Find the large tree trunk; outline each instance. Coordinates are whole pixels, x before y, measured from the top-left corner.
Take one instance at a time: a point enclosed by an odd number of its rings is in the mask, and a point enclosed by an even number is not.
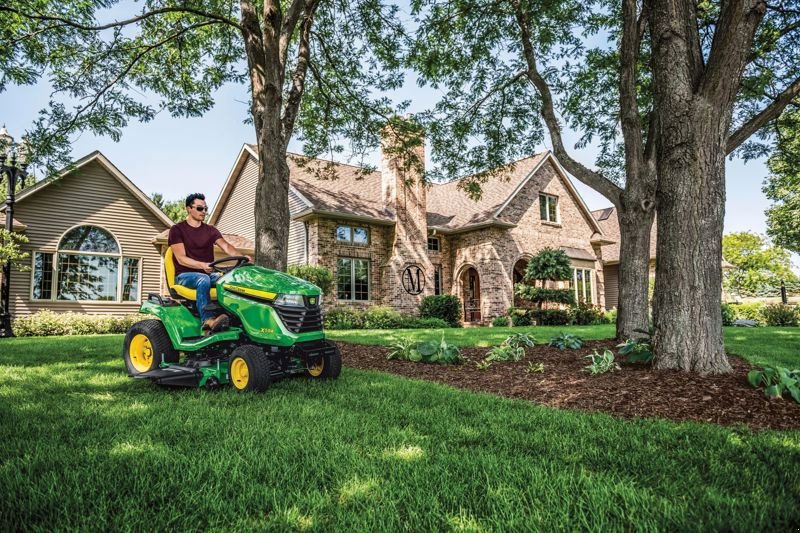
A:
[[[656,279],[654,299],[654,330],[655,367],[662,369],[678,369],[706,374],[724,373],[732,370],[724,351],[721,310],[721,247],[725,202],[725,143],[727,135],[727,120],[714,112],[713,105],[695,96],[685,101],[682,110],[673,105],[667,119],[663,119],[658,158],[658,230]]]
[[[649,294],[648,296],[651,231],[655,213],[653,208],[644,208],[641,201],[627,201],[624,194],[617,211],[620,231],[619,298],[616,331],[617,339],[622,340],[645,337],[649,329]]]
[[[281,142],[266,140],[259,143],[259,178],[256,192],[255,215],[255,230],[256,240],[255,245],[256,263],[275,270],[286,271],[287,259],[290,215],[288,199],[289,169]]]

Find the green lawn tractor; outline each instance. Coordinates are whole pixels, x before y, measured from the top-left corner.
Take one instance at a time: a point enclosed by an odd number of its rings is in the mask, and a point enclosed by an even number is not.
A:
[[[171,249],[164,258],[167,284],[172,297],[150,294],[142,304],[140,312],[153,315],[158,319],[143,320],[131,326],[124,339],[123,356],[129,375],[136,378],[147,378],[161,385],[215,388],[230,384],[238,391],[263,391],[278,377],[299,374],[318,379],[337,378],[341,369],[341,356],[337,346],[325,340],[322,324],[321,293],[317,286],[284,273],[250,264],[246,257],[227,257],[212,263],[212,267],[223,274],[211,291],[212,298],[231,318],[229,328],[204,336],[195,300],[195,290],[175,284]],[[186,354],[182,363],[180,353]]]

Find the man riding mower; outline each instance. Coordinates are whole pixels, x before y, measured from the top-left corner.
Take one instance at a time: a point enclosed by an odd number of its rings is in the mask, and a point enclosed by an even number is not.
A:
[[[175,270],[171,248],[167,249],[164,261],[167,283],[171,297],[150,293],[139,311],[158,318],[137,322],[130,327],[124,340],[123,355],[129,375],[136,378],[148,378],[159,384],[216,388],[229,383],[238,391],[264,391],[276,377],[299,374],[318,379],[338,377],[341,369],[341,356],[337,346],[325,340],[322,326],[321,291],[317,286],[289,275],[251,264],[245,256],[226,257],[209,264],[222,275],[211,290],[212,307],[219,306],[230,318],[229,327],[204,336],[194,290],[175,283]],[[180,363],[180,352],[186,355],[184,362]]]

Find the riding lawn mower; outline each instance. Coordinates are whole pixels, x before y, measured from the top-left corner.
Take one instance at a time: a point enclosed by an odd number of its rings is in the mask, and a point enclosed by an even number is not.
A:
[[[284,273],[250,264],[248,258],[240,256],[225,257],[210,264],[213,269],[222,275],[211,290],[212,306],[230,316],[230,327],[204,336],[196,303],[196,290],[176,284],[172,250],[168,249],[164,259],[166,279],[171,297],[151,293],[142,304],[140,312],[158,317],[137,322],[130,327],[124,340],[123,355],[129,375],[135,378],[148,378],[160,385],[202,387],[213,390],[230,383],[237,391],[263,391],[277,378],[300,373],[315,379],[337,378],[341,369],[341,356],[337,346],[325,340],[322,324],[322,295],[319,287]],[[180,353],[186,354],[182,363]]]

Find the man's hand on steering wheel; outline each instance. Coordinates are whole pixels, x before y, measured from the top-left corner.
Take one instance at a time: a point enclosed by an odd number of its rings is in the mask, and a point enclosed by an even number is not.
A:
[[[235,269],[251,262],[249,256],[230,256],[224,257],[209,263],[209,265],[214,271],[225,274]],[[235,264],[228,266],[220,266],[220,264],[226,263],[235,261]]]

